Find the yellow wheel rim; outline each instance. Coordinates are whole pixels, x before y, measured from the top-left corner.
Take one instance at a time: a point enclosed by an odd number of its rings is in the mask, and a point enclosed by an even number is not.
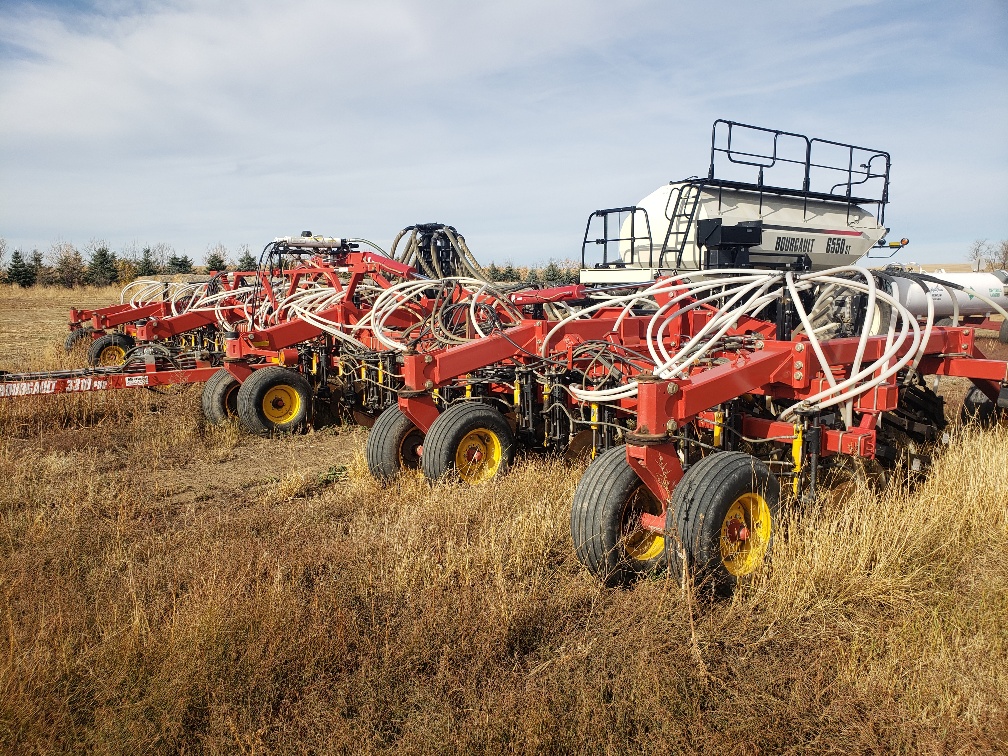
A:
[[[720,544],[722,560],[727,571],[734,576],[745,576],[755,571],[765,558],[771,534],[771,514],[765,499],[757,493],[747,493],[738,497],[729,508],[721,525]]]
[[[644,512],[655,515],[660,514],[663,508],[643,484],[632,495],[628,500],[624,510],[624,549],[627,556],[631,561],[647,562],[662,555],[665,547],[663,534],[640,528],[640,514]]]
[[[235,384],[226,394],[224,398],[224,404],[225,412],[228,417],[237,415],[237,395],[241,384]]]
[[[299,394],[293,387],[282,384],[269,388],[262,399],[262,409],[267,420],[276,425],[284,425],[290,423],[298,416],[301,406],[301,398]]]
[[[474,429],[464,436],[457,449],[455,457],[455,465],[461,479],[467,483],[478,484],[490,479],[500,470],[503,457],[503,446],[498,436],[492,431],[485,429]]]
[[[110,345],[101,350],[98,357],[98,364],[101,366],[110,366],[122,364],[125,360],[126,352],[122,347],[114,345]]]

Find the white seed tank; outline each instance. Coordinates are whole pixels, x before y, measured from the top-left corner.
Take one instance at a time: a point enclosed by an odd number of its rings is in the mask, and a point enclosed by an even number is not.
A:
[[[798,257],[814,271],[853,264],[884,239],[888,230],[884,225],[884,210],[888,200],[890,158],[886,152],[718,119],[712,129],[709,175],[669,183],[656,189],[633,206],[596,211],[589,219],[582,248],[582,283],[625,283],[649,280],[664,273],[705,268],[707,251],[696,244],[699,221],[720,218],[724,227],[761,222],[761,243],[748,249],[753,268],[793,265]]]
[[[749,191],[712,187],[701,190],[694,221],[720,217],[726,226],[748,221],[762,221],[762,244],[753,248],[754,252],[795,254],[804,253],[811,258],[813,269],[822,269],[854,263],[868,252],[886,233],[885,227],[880,226],[873,215],[859,207],[810,199],[763,195]],[[637,206],[646,209],[652,226],[652,233],[660,248],[668,234],[670,241],[675,241],[684,230],[674,227],[665,209],[675,205],[676,195],[688,189],[683,183],[675,183],[659,188],[638,202]],[[686,237],[680,267],[684,269],[698,269],[703,263],[701,250],[697,247],[694,234]],[[625,251],[629,261],[630,247],[627,243]],[[684,221],[676,219],[680,228]],[[671,225],[673,233],[667,234]]]

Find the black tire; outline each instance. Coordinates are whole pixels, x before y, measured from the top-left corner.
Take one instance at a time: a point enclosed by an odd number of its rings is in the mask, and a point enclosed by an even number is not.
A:
[[[474,401],[467,401],[452,406],[436,418],[426,436],[421,463],[424,475],[432,482],[455,472],[463,482],[477,484],[507,472],[514,457],[515,443],[513,432],[502,414],[491,406]]]
[[[366,458],[369,470],[378,481],[387,483],[405,469],[420,469],[421,459],[418,448],[424,443],[424,434],[400,409],[397,405],[392,405],[380,414],[369,431],[366,447]]]
[[[661,574],[667,568],[669,551],[663,535],[633,527],[642,511],[660,515],[661,506],[626,460],[626,446],[618,446],[608,450],[596,458],[586,470],[577,487],[571,511],[571,533],[578,559],[590,572],[611,587],[629,584],[643,576]]]
[[[129,335],[118,332],[112,332],[104,335],[93,341],[88,350],[87,360],[90,366],[113,366],[122,364],[127,353],[135,347],[135,340]]]
[[[1004,344],[1008,344],[1008,320],[1002,321],[999,331],[999,341]]]
[[[82,328],[78,328],[69,332],[64,343],[66,353],[70,353],[83,346],[86,342],[90,341],[92,332],[90,329]]]
[[[934,325],[937,327],[951,327],[953,324],[953,319],[950,317],[943,317],[935,322]]]
[[[208,423],[216,425],[222,424],[238,414],[238,395],[241,383],[229,372],[224,367],[215,373],[204,385],[201,397],[202,408],[204,417]]]
[[[984,428],[992,427],[997,424],[1000,416],[997,406],[975,385],[965,397],[960,413],[960,425],[974,425]]]
[[[685,566],[698,588],[722,595],[731,592],[739,581],[755,571],[763,562],[771,547],[779,516],[780,485],[763,462],[743,452],[716,452],[704,458],[689,468],[674,490],[667,515],[666,533],[677,533],[679,542],[666,537],[669,563],[678,572]]]
[[[250,432],[260,435],[268,435],[275,432],[292,433],[304,430],[308,420],[312,398],[312,389],[306,378],[295,370],[277,366],[269,366],[257,369],[241,384],[237,399],[238,414],[242,423]]]

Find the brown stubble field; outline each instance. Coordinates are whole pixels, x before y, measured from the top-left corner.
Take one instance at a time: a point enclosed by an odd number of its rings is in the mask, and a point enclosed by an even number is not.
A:
[[[167,394],[133,390],[73,397],[0,399],[0,752],[7,753],[844,753],[992,753],[1008,749],[1008,432],[958,433],[927,481],[911,492],[897,485],[880,495],[855,488],[786,514],[770,565],[731,600],[710,604],[661,579],[627,590],[602,589],[576,562],[569,536],[569,505],[582,468],[548,460],[525,459],[505,478],[475,489],[427,484],[411,476],[383,490],[367,476],[360,428],[327,428],[294,438],[258,439],[231,427],[206,428],[200,419],[198,388]],[[0,289],[0,370],[60,365],[67,306],[110,302],[116,292]]]

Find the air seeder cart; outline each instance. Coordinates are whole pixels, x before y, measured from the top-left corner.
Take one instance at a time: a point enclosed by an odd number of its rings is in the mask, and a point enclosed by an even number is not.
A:
[[[793,497],[813,496],[824,476],[856,467],[924,472],[930,447],[944,437],[945,407],[927,377],[957,376],[971,379],[993,409],[1008,407],[1008,364],[980,353],[972,327],[936,327],[932,297],[925,297],[924,313],[911,311],[899,294],[906,285],[927,290],[926,276],[845,265],[827,268],[829,239],[858,237],[867,248],[887,248],[880,223],[858,206],[856,188],[876,180],[880,207],[888,200],[888,154],[800,137],[806,148],[797,165],[800,184],[793,188],[766,183],[765,172],[785,159],[777,150],[784,133],[769,131],[773,146],[764,153],[717,143],[718,121],[711,155],[758,169],[756,182],[707,180],[690,182],[702,199],[707,191],[735,213],[758,215],[728,225],[723,217],[698,217],[701,199],[689,210],[689,245],[667,229],[657,251],[647,213],[637,206],[592,214],[583,249],[594,243],[603,249],[602,260],[582,270],[582,280],[594,284],[526,295],[569,305],[571,314],[557,319],[528,317],[509,323],[472,319],[479,336],[455,346],[433,338],[400,345],[404,385],[397,405],[383,412],[369,434],[367,456],[372,474],[386,480],[402,468],[417,467],[433,480],[449,474],[475,484],[505,471],[517,451],[563,451],[580,442],[593,457],[572,504],[571,527],[578,558],[609,585],[660,571],[692,576],[717,590],[727,590],[762,564],[776,528],[782,485]],[[841,150],[847,158],[833,168],[831,191],[810,190],[811,177],[829,165],[815,158],[818,143]],[[791,248],[777,241],[767,250],[764,221],[786,215],[790,232],[812,241]],[[1004,309],[982,292],[969,292],[1004,317]],[[684,214],[677,209],[664,212],[671,229]]]

